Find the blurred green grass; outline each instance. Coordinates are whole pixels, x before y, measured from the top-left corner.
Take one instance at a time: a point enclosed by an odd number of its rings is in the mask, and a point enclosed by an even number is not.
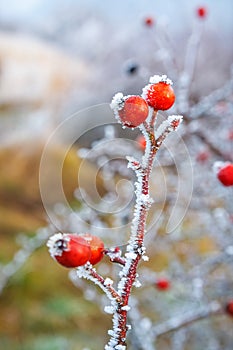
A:
[[[0,349],[22,350],[59,349],[71,349],[78,350],[87,347],[94,349],[98,349],[103,347],[106,331],[110,325],[110,319],[102,314],[101,310],[95,304],[84,299],[81,291],[75,287],[69,280],[67,274],[68,270],[59,266],[52,260],[44,246],[34,253],[20,271],[13,276],[0,297]]]

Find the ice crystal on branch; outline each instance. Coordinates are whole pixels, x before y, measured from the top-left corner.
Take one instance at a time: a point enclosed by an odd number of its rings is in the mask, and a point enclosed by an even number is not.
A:
[[[181,123],[183,119],[183,116],[177,115],[171,115],[173,116],[169,116],[158,128],[155,132],[155,137],[157,140],[161,138],[166,137],[166,135],[172,131],[175,131]]]
[[[120,93],[116,93],[112,100],[112,101],[110,105],[110,106],[113,110],[114,112],[118,111],[118,110],[123,108],[124,102],[124,98],[123,94],[119,92]]]

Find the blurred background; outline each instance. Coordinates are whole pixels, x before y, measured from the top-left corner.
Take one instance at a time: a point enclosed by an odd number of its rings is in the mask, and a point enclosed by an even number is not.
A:
[[[0,349],[27,350],[102,349],[107,339],[106,330],[112,326],[109,317],[100,312],[98,305],[83,297],[83,286],[76,288],[67,277],[67,271],[54,263],[49,256],[43,242],[48,232],[40,229],[49,225],[40,195],[39,182],[39,166],[42,153],[48,138],[58,126],[73,114],[97,104],[109,103],[116,92],[120,91],[126,94],[139,94],[151,75],[166,74],[174,80],[174,90],[185,65],[186,48],[193,45],[196,56],[196,63],[189,85],[189,107],[184,109],[181,104],[174,111],[183,114],[188,118],[194,106],[206,96],[228,84],[218,98],[214,97],[212,106],[216,109],[197,113],[194,119],[202,118],[204,127],[210,134],[198,135],[193,133],[200,125],[196,121],[181,135],[186,143],[194,170],[194,203],[183,229],[187,234],[184,241],[168,245],[160,246],[156,260],[152,259],[151,269],[159,272],[168,269],[170,249],[173,249],[174,259],[189,265],[184,257],[186,249],[195,242],[195,258],[218,251],[215,236],[211,238],[210,219],[215,209],[216,220],[229,220],[224,229],[226,235],[232,234],[232,194],[232,188],[226,191],[218,186],[211,169],[214,160],[232,160],[233,116],[232,104],[231,65],[233,61],[233,5],[231,0],[206,0],[202,3],[196,0],[124,1],[71,0],[65,1],[26,0],[20,1],[0,2],[0,259],[2,272],[0,280]],[[73,194],[78,185],[77,175],[81,160],[77,152],[78,147],[91,147],[91,141],[104,136],[104,132],[95,127],[90,134],[85,131],[92,126],[92,113],[85,113],[80,121],[78,134],[83,134],[68,151],[62,142],[57,142],[50,148],[51,156],[56,159],[64,159],[63,170],[63,186],[68,202],[75,208],[79,208],[80,204]],[[233,348],[233,339],[229,332],[233,321],[223,318],[226,326],[218,337],[221,349]],[[113,122],[113,118],[107,107],[102,112],[101,123]],[[168,181],[168,188],[173,188],[176,171],[170,175],[168,166],[165,171]],[[101,175],[97,175],[97,185],[99,193],[107,192]],[[96,171],[96,163],[90,158],[85,174]],[[13,257],[25,242],[26,254]],[[197,11],[201,5],[206,9],[206,15],[202,18]],[[86,176],[86,188],[93,187],[92,177]],[[157,349],[169,349],[170,343],[162,342]],[[126,133],[129,139],[136,139],[137,131]],[[233,285],[231,273],[228,289],[230,295]],[[52,193],[52,205],[57,204],[56,193]],[[205,177],[204,190],[200,184],[200,175]],[[212,348],[202,344],[194,349]],[[12,261],[16,262],[7,269],[3,268]],[[121,138],[124,132],[119,127],[118,132]],[[36,234],[39,239],[29,244]],[[196,37],[201,38],[195,47]],[[215,119],[209,119],[211,112]]]

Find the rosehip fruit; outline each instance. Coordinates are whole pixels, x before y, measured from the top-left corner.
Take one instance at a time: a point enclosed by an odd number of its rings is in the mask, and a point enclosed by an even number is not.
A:
[[[225,186],[233,186],[233,163],[225,163],[225,166],[223,162],[223,166],[218,170],[217,175],[218,178],[221,183]]]
[[[149,27],[152,27],[154,24],[154,19],[151,17],[146,17],[144,20],[145,25]]]
[[[157,280],[155,284],[157,289],[160,290],[168,290],[170,287],[170,283],[168,279],[164,278],[161,278]]]
[[[175,100],[175,95],[174,91],[171,86],[172,82],[165,76],[156,76],[151,78],[152,83],[147,85],[143,90],[143,96],[147,102],[149,106],[153,107],[156,110],[166,110],[168,109],[174,104]],[[157,82],[153,83],[153,80]]]
[[[196,160],[199,162],[203,163],[207,161],[209,157],[209,153],[206,151],[202,151],[198,153],[196,157]]]
[[[66,267],[71,268],[77,267],[86,264],[89,260],[91,256],[91,250],[90,245],[84,238],[79,235],[66,233],[66,234],[59,233],[54,235],[48,240],[47,245],[49,247],[49,251],[51,255],[57,262]]]
[[[197,8],[197,14],[199,18],[205,18],[207,14],[207,11],[205,7],[201,7]]]
[[[94,265],[100,261],[103,257],[104,253],[104,244],[100,238],[96,236],[94,236],[88,233],[86,233],[81,235],[86,241],[89,244],[91,253],[89,260],[89,262],[93,265]]]
[[[233,141],[233,129],[229,131],[227,136],[228,140]]]
[[[119,118],[123,125],[131,128],[136,127],[143,123],[146,119],[148,115],[149,109],[148,111],[148,106],[146,102],[142,97],[138,96],[130,96],[125,98],[124,103],[122,108],[118,110]]]
[[[230,300],[226,305],[225,309],[228,314],[232,317],[233,317],[233,300]]]
[[[146,147],[146,140],[144,136],[143,135],[139,135],[136,140],[141,150],[144,151]]]

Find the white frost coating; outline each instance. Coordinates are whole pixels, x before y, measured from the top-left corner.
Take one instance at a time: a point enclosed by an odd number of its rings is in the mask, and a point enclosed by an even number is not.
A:
[[[128,163],[127,167],[133,169],[135,171],[140,170],[141,166],[139,161],[133,157],[129,156],[126,156],[126,158],[128,162]]]
[[[139,126],[139,127],[144,137],[146,142],[146,146],[145,153],[142,159],[142,167],[145,168],[150,155],[151,143],[151,139],[150,141],[149,135],[145,128],[143,124]],[[149,114],[151,114],[151,116],[149,116],[149,120],[152,115],[153,113],[153,109],[151,108],[148,109],[150,110]],[[137,176],[138,178],[138,174],[136,174]]]
[[[183,120],[183,116],[181,115],[172,115],[168,117],[169,124],[170,122],[172,125],[172,122],[177,121],[179,122],[179,125]]]
[[[167,75],[153,75],[155,76],[151,76],[149,80],[149,81],[151,84],[155,84],[161,82],[162,82],[168,85],[173,85],[173,84],[172,80],[167,77]]]
[[[230,162],[228,162],[216,161],[213,165],[213,170],[216,175],[221,169],[230,164]]]
[[[132,259],[133,260],[137,258],[137,254],[133,252],[127,252],[125,255],[126,258],[128,259]]]
[[[61,256],[63,250],[58,248],[56,245],[56,242],[60,240],[63,240],[67,242],[68,243],[70,239],[68,235],[67,234],[57,233],[50,237],[46,245],[49,249],[49,252],[52,257],[59,256]]]
[[[140,255],[141,255],[145,254],[146,250],[145,246],[142,246],[137,249],[137,250]]]
[[[149,261],[149,257],[145,255],[143,255],[142,258],[142,260],[146,262]]]
[[[107,255],[108,255],[110,259],[114,260],[114,258],[116,258],[121,257],[121,253],[120,249],[118,252],[115,252],[115,248],[110,248]],[[107,281],[107,278],[106,279]]]
[[[120,118],[118,112],[118,111],[123,108],[124,104],[124,98],[123,94],[119,92],[120,93],[115,94],[110,105],[110,106],[114,113],[114,115],[116,119],[120,124],[121,122]]]
[[[108,330],[108,335],[113,336],[114,336],[114,331],[112,330]]]
[[[141,194],[140,199],[141,203],[143,203],[143,204],[151,206],[154,202],[154,200],[148,195],[150,194],[144,195],[146,194]]]
[[[112,307],[116,309],[117,305],[115,298],[112,295],[108,287],[110,287],[110,285],[104,285],[94,276],[91,273],[96,271],[89,262],[83,266],[78,267],[76,270],[77,275],[79,278],[83,278],[89,280],[90,280],[100,287],[104,292],[110,301],[111,301]]]
[[[124,286],[126,282],[126,277],[123,277],[125,272],[126,274],[128,270],[127,271],[125,267],[124,267],[122,272],[122,276],[121,279],[118,284],[118,292],[122,297],[122,295],[124,291]]]
[[[140,288],[142,284],[141,283],[139,280],[134,280],[136,281],[132,284],[137,288]]]
[[[109,278],[106,278],[104,282],[104,285],[106,286],[110,285],[109,286],[113,285],[113,280]]]
[[[122,105],[124,101],[124,97],[122,93],[121,94],[120,92],[115,94],[110,105],[111,109],[115,111],[116,110],[118,110],[122,108],[123,107]]]
[[[131,309],[130,306],[126,305],[121,308],[121,309],[125,311],[129,311]]]
[[[105,306],[104,309],[105,313],[109,314],[113,314],[115,310],[116,309],[112,306]]]
[[[179,115],[171,115],[173,116],[169,116],[158,128],[155,132],[155,138],[157,139],[163,135],[165,133],[167,133],[176,130],[177,128],[181,123],[183,119],[183,116]]]
[[[116,313],[114,313],[113,318],[113,328],[112,332],[110,331],[112,335],[111,334],[111,338],[108,343],[105,347],[105,350],[113,350],[117,349],[117,345],[119,337],[119,333],[121,330],[122,329],[118,328],[119,320],[119,315]],[[125,347],[122,348],[125,349]]]

